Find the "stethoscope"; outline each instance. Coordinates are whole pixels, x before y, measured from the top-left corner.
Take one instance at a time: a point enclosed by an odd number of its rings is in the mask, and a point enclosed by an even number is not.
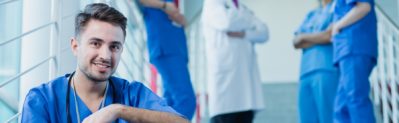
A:
[[[71,82],[73,76],[75,72],[74,72],[69,76],[68,85],[66,99],[66,111],[67,119],[67,123],[71,123],[71,115],[69,109],[70,105],[69,101],[70,103],[70,97],[69,99],[70,94]],[[115,99],[116,101],[116,96],[115,89],[114,85],[111,79],[108,79],[109,82],[112,88],[113,92],[112,91],[113,97],[112,96],[113,100],[112,103],[116,102]],[[102,104],[105,105],[105,98],[107,97],[104,97],[104,102],[103,100]],[[79,117],[80,114],[77,113],[78,117]],[[75,101],[75,105],[76,107],[76,103]],[[107,92],[108,91],[104,92],[107,93]],[[79,119],[78,119],[79,121],[81,120]]]

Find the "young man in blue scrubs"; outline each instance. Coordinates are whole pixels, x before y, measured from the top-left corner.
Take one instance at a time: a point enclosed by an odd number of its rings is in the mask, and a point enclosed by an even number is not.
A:
[[[138,0],[145,22],[148,39],[147,44],[149,52],[150,61],[157,69],[162,77],[163,89],[163,97],[168,101],[166,102],[178,112],[190,119],[192,118],[195,111],[196,103],[196,99],[190,78],[188,67],[188,52],[185,31],[184,33],[185,20],[183,16],[175,5],[174,0]]]
[[[71,74],[67,74],[30,90],[25,100],[22,113],[21,120],[23,123],[27,122],[42,123],[77,123],[84,122],[88,123],[97,122],[106,123],[117,122],[121,123],[130,122],[166,123],[177,122],[185,123],[189,122],[165,103],[162,99],[152,92],[142,84],[138,82],[131,83],[126,80],[111,76],[115,71],[120,59],[126,34],[125,28],[127,19],[120,12],[105,4],[98,3],[86,6],[85,10],[76,16],[75,25],[75,37],[71,39],[71,46],[73,53],[77,58],[77,66],[76,71]]]
[[[294,46],[303,50],[300,74],[299,97],[299,113],[300,123],[333,123],[333,104],[335,97],[338,80],[338,70],[333,65],[333,47],[331,43],[331,28],[329,28],[333,18],[333,14],[331,10],[332,6],[331,0],[321,0],[321,7],[318,8],[309,12],[306,18],[299,28],[295,33]]]
[[[332,38],[334,49],[334,63],[339,66],[340,76],[337,95],[334,107],[334,122],[339,123],[375,123],[375,119],[373,111],[373,106],[371,101],[369,98],[370,86],[369,77],[376,63],[378,51],[377,36],[377,22],[374,7],[375,2],[372,0],[336,0],[334,11],[334,24],[332,32],[333,36]]]

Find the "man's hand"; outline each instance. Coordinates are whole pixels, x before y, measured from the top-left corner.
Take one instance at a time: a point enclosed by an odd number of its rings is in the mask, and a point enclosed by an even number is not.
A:
[[[372,10],[372,6],[367,2],[356,2],[354,7],[343,17],[335,23],[334,23],[332,31],[332,34],[333,36],[339,33],[340,33],[341,30],[357,22],[366,16]]]
[[[113,122],[120,117],[119,111],[121,110],[122,106],[123,105],[117,104],[112,104],[103,108],[102,108],[96,112],[95,112],[83,120],[83,123],[111,123]]]
[[[174,3],[170,2],[167,2],[165,3],[166,5],[164,9],[165,13],[168,15],[171,20],[183,26],[187,25],[186,24],[186,21],[184,17],[180,12],[178,8],[176,7]]]
[[[308,42],[305,40],[304,39],[306,35],[302,34],[299,34],[301,35],[296,36],[293,41],[294,47],[296,49],[301,49],[310,47],[314,45],[313,43],[309,42]]]
[[[229,37],[240,38],[244,38],[245,36],[245,32],[241,31],[243,32],[227,32],[227,34]]]
[[[334,24],[330,27],[332,27],[331,31],[332,35],[333,36],[339,33],[341,29],[341,28],[340,24]]]

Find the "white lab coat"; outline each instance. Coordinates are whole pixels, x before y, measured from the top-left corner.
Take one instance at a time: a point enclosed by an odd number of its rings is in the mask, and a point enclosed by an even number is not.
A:
[[[266,25],[262,22],[247,8],[242,4],[240,4],[238,9],[234,5],[232,0],[205,0],[202,16],[202,21],[204,37],[206,41],[206,50],[208,83],[209,107],[210,117],[211,117],[221,114],[252,110],[257,111],[264,108],[263,95],[262,97],[261,83],[254,44],[265,43],[268,39],[268,30]],[[227,31],[245,31],[245,38],[232,38],[227,35]]]

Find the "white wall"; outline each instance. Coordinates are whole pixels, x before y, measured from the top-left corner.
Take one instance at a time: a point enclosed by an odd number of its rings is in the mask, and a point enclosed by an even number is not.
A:
[[[257,45],[258,60],[261,73],[262,81],[267,83],[276,82],[297,82],[298,77],[299,73],[299,66],[301,54],[301,51],[294,49],[292,45],[293,33],[299,26],[302,21],[305,17],[308,11],[309,11],[317,6],[317,0],[242,0],[243,3],[253,10],[256,15],[268,25],[270,32],[270,39],[268,43],[261,45]]]
[[[189,23],[194,21],[195,17],[200,15],[197,14],[202,10],[203,2],[205,0],[179,0],[182,1],[184,4],[184,10],[183,10],[185,17]]]

